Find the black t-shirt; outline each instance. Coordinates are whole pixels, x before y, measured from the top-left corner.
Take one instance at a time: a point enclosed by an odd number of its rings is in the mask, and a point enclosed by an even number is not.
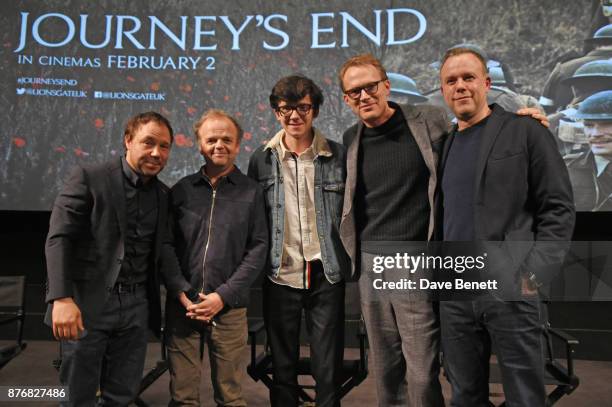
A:
[[[457,131],[454,136],[443,171],[442,186],[444,213],[443,228],[445,241],[471,241],[475,239],[474,216],[474,201],[477,164],[484,128],[489,116],[474,125],[461,131]]]

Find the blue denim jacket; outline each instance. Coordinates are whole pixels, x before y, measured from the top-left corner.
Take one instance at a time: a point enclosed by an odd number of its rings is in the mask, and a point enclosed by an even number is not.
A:
[[[314,159],[315,171],[315,208],[317,228],[319,236],[323,266],[326,277],[332,283],[336,283],[342,280],[350,265],[349,259],[340,240],[339,231],[342,210],[346,173],[346,150],[344,146],[333,141],[324,139],[328,145],[331,152],[330,156],[319,155]],[[281,264],[284,233],[285,200],[284,195],[283,178],[276,146],[280,139],[281,131],[267,144],[258,148],[252,155],[249,162],[248,175],[259,182],[264,191],[270,234],[269,262],[268,273],[274,277],[278,276]],[[316,129],[315,134],[322,136]]]

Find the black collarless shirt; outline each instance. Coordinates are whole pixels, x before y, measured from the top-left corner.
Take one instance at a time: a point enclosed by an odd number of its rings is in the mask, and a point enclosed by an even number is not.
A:
[[[146,282],[152,253],[158,216],[158,192],[156,186],[157,181],[155,177],[145,183],[139,174],[131,168],[123,156],[122,159],[123,184],[125,193],[127,226],[125,241],[125,255],[117,282],[129,284]]]

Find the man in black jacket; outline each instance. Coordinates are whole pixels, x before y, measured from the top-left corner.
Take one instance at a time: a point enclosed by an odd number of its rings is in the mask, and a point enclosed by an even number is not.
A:
[[[552,135],[535,121],[506,112],[497,105],[488,106],[486,96],[491,83],[484,59],[469,48],[454,48],[445,53],[440,73],[441,88],[446,102],[457,118],[457,125],[446,140],[440,159],[438,193],[436,197],[436,236],[446,242],[459,241],[479,242],[479,247],[488,247],[487,273],[498,279],[501,286],[498,292],[488,292],[473,301],[443,301],[440,306],[441,334],[446,372],[452,387],[452,406],[488,406],[488,368],[492,342],[496,347],[498,362],[501,369],[506,404],[520,406],[545,406],[545,397],[541,335],[542,323],[537,287],[546,276],[542,272],[560,264],[573,231],[575,214],[569,177]],[[500,248],[499,241],[504,241],[502,251],[492,252]]]
[[[137,395],[144,365],[149,327],[159,335],[161,314],[158,269],[161,238],[165,229],[167,209],[167,188],[156,177],[166,164],[172,141],[172,129],[167,119],[155,112],[146,112],[131,118],[124,131],[125,156],[102,164],[78,167],[72,173],[54,204],[46,245],[48,282],[46,300],[49,304],[45,321],[53,327],[54,336],[62,341],[62,363],[60,371],[60,383],[69,386],[70,405],[95,405],[98,387],[105,405],[127,405]]]
[[[167,344],[170,367],[172,405],[200,405],[201,344],[204,339],[208,343],[215,403],[219,405],[247,406],[242,397],[240,379],[241,373],[240,364],[241,354],[247,342],[247,328],[246,309],[250,287],[264,266],[268,247],[268,235],[262,191],[257,183],[241,173],[234,163],[238,152],[243,131],[236,120],[223,111],[214,109],[206,112],[194,126],[200,150],[206,161],[201,170],[180,180],[171,190],[170,211],[171,224],[163,249],[163,269],[169,296],[166,308]]]

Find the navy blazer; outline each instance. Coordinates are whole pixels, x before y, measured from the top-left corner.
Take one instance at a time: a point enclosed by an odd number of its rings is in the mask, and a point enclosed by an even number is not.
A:
[[[475,240],[482,242],[514,241],[519,242],[552,242],[556,243],[517,244],[508,246],[515,272],[526,274],[535,273],[541,281],[548,281],[552,276],[541,274],[551,265],[559,265],[563,260],[565,251],[572,236],[575,220],[575,212],[572,190],[567,170],[552,134],[537,121],[529,117],[507,112],[493,103],[491,113],[486,124],[478,157],[474,192],[474,218]],[[435,240],[443,240],[443,201],[441,185],[439,181],[435,200],[436,214]],[[455,135],[456,128],[446,140],[441,156],[438,172],[441,180],[444,175],[446,160]]]
[[[80,167],[76,167],[71,173],[63,189],[55,201],[50,220],[50,225],[46,243],[47,282],[46,299],[49,304],[44,322],[51,325],[52,300],[71,296],[80,308],[86,328],[89,319],[101,311],[119,275],[125,252],[125,239],[127,226],[125,197],[121,159],[116,159],[106,163]],[[158,191],[158,215],[153,253],[147,279],[149,307],[149,325],[155,334],[159,334],[161,323],[160,281],[158,267],[162,238],[165,228],[168,206],[168,189],[160,180],[152,179]]]

